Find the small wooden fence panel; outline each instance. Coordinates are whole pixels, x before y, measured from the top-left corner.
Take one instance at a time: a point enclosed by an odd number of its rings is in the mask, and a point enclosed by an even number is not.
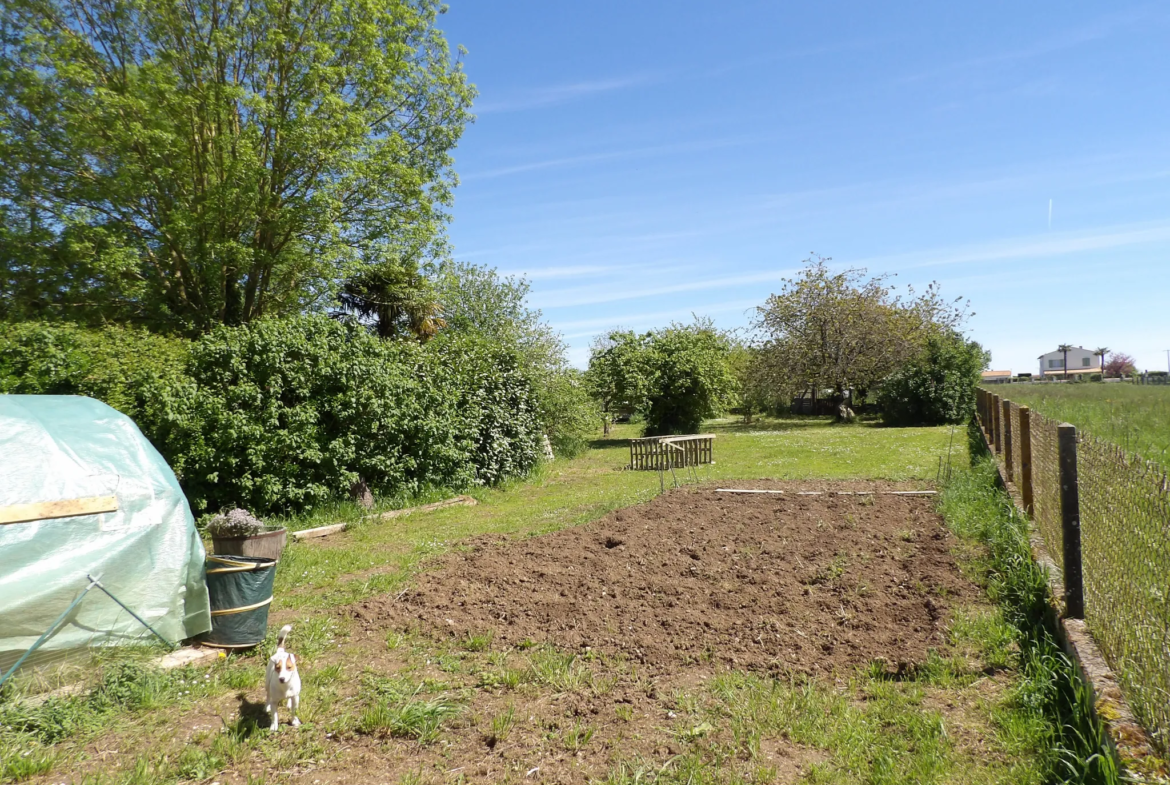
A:
[[[648,437],[630,440],[630,468],[634,470],[644,470],[663,471],[671,469],[713,464],[713,442],[716,436],[712,434],[701,434],[697,435]]]

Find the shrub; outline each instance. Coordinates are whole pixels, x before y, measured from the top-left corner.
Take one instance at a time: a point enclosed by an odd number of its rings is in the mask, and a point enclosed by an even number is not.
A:
[[[181,374],[189,344],[185,340],[150,333],[140,328],[117,326],[88,328],[70,323],[4,323],[0,336],[0,393],[27,394],[83,395],[99,399],[134,419],[142,426],[153,404],[151,388],[156,380]]]
[[[980,373],[987,364],[987,354],[977,342],[964,340],[958,333],[946,332],[930,336],[923,351],[912,361],[896,371],[883,382],[877,397],[885,424],[899,426],[962,423],[973,414],[975,402],[975,390],[980,381]]]
[[[1094,373],[1090,375],[1089,380],[1093,382],[1098,382],[1102,381],[1102,373]]]
[[[193,344],[185,376],[158,385],[158,417],[151,435],[175,469],[194,509],[200,511],[238,504],[261,514],[303,510],[344,494],[360,477],[376,492],[413,494],[437,485],[454,488],[493,483],[531,468],[538,454],[539,438],[530,386],[517,371],[514,357],[483,341],[434,341],[425,348],[415,343],[382,341],[358,325],[342,324],[317,315],[216,329]]]
[[[729,346],[725,338],[704,322],[689,326],[674,325],[654,333],[648,342],[646,365],[649,372],[649,394],[645,403],[645,435],[685,434],[698,432],[703,419],[717,415],[729,401],[735,389],[735,381],[728,363]]]
[[[601,414],[597,404],[587,391],[582,372],[572,368],[563,368],[546,376],[539,392],[540,415],[555,455],[562,457],[575,457],[585,450],[591,437],[597,434]]]
[[[477,484],[488,485],[525,473],[540,459],[542,438],[538,399],[531,382],[521,369],[519,359],[514,352],[481,336],[468,334],[439,338],[428,344],[425,353],[437,384],[455,399],[442,405],[450,408],[456,419],[452,423],[463,459],[475,469],[471,481]]]

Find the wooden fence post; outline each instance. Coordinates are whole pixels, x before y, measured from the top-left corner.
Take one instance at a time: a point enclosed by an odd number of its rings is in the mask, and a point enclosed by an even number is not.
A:
[[[1033,502],[1034,500],[1032,464],[1030,408],[1026,406],[1021,406],[1019,412],[1019,419],[1020,425],[1018,437],[1014,446],[1020,452],[1021,476],[1016,483],[1021,490],[1022,500],[1026,514],[1030,517],[1034,514]]]
[[[991,395],[992,409],[991,415],[993,451],[997,455],[1002,452],[1001,431],[1001,422],[1002,408],[1000,402],[1000,395]]]
[[[1002,416],[1003,448],[1005,460],[1005,475],[1008,482],[1015,482],[1014,474],[1013,455],[1013,434],[1011,425],[1012,421],[1011,416],[1011,402],[1005,399],[1002,403]]]
[[[1084,619],[1084,602],[1077,460],[1077,434],[1075,426],[1065,423],[1058,426],[1058,457],[1061,509],[1063,556],[1062,572],[1065,590],[1065,616],[1069,618]]]

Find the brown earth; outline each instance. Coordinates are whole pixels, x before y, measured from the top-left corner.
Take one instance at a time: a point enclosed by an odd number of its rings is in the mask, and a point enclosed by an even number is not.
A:
[[[647,503],[617,511],[592,524],[518,541],[484,537],[469,540],[466,549],[443,556],[406,593],[361,601],[353,613],[365,625],[419,631],[441,637],[462,638],[491,631],[498,646],[544,641],[563,648],[623,656],[657,673],[700,662],[793,673],[831,672],[880,659],[898,668],[923,661],[930,649],[942,647],[950,604],[979,594],[961,575],[949,550],[954,542],[928,498],[882,495],[889,485],[850,483],[850,491],[877,491],[872,497],[853,494],[796,495],[803,485],[755,482],[752,486],[787,489],[784,495],[745,495],[689,488],[675,490]]]
[[[650,775],[704,745],[723,750],[735,742],[726,726],[694,744],[684,738],[705,716],[683,700],[711,701],[704,686],[728,666],[766,671],[848,677],[852,666],[883,658],[891,668],[922,661],[930,648],[945,648],[943,632],[951,607],[983,602],[979,591],[962,577],[949,552],[954,543],[927,498],[858,494],[908,485],[737,482],[736,487],[785,489],[785,495],[735,495],[707,489],[678,489],[645,504],[617,511],[592,524],[525,539],[475,538],[462,549],[438,558],[401,594],[370,599],[347,608],[354,621],[335,647],[301,657],[305,688],[302,728],[255,732],[255,745],[213,778],[224,785],[244,785],[256,775],[307,785],[356,785],[369,782],[419,781],[586,783],[600,781],[622,761],[645,765]],[[69,776],[125,775],[144,745],[175,758],[194,744],[207,748],[244,714],[263,726],[263,689],[257,684],[210,699],[157,727],[113,733],[91,743]],[[461,706],[433,744],[356,730],[353,722],[376,698],[369,689],[373,680],[397,678],[442,685],[438,692]],[[761,738],[758,759],[725,761],[727,766],[772,768],[775,782],[793,782],[828,754],[776,734]],[[531,667],[544,650],[525,642],[547,642],[580,654],[574,665],[586,674],[578,687],[559,687],[540,682]],[[983,731],[969,706],[938,705],[963,747],[982,745]],[[495,738],[493,721],[507,712],[515,715],[515,727],[506,739]],[[468,635],[493,632],[490,650],[469,650]],[[580,749],[569,746],[570,733],[587,728],[593,737]],[[509,688],[495,677],[522,672],[523,683]],[[36,779],[44,785],[61,781],[57,773]],[[794,492],[814,489],[826,495],[801,497]]]

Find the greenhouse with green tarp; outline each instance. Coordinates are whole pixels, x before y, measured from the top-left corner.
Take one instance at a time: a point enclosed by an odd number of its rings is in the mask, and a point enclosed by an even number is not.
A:
[[[0,395],[0,674],[6,671],[49,632],[28,663],[42,662],[87,647],[150,642],[155,633],[173,643],[210,630],[209,601],[203,575],[205,552],[185,497],[172,470],[131,419],[95,399],[72,396]],[[88,591],[92,581],[100,581],[100,591]]]

